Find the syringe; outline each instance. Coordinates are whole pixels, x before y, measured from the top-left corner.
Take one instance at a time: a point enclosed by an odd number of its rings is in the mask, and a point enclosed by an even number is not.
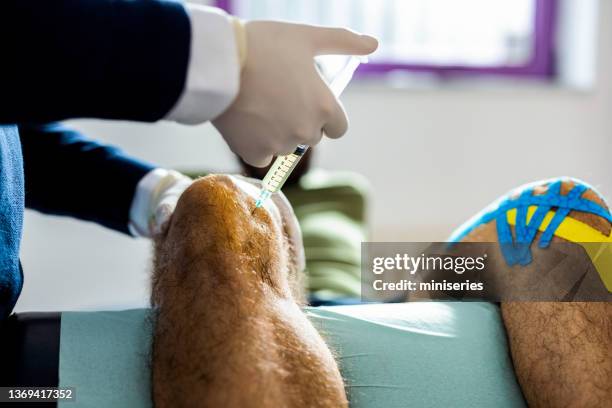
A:
[[[286,155],[278,156],[263,179],[261,192],[256,204],[257,209],[263,205],[263,204],[271,195],[280,191],[286,181],[301,159],[308,149],[309,145],[299,144],[293,153]],[[348,56],[341,68],[333,73],[326,72],[326,68],[332,68],[325,65],[325,58],[332,58],[330,57],[321,57],[317,61],[321,68],[322,75],[330,79],[329,86],[335,96],[339,97],[350,81],[354,72],[361,62],[368,61],[364,57]]]

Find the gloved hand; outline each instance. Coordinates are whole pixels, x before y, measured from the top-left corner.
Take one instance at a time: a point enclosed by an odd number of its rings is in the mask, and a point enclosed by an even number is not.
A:
[[[319,27],[297,24],[267,21],[235,23],[238,49],[245,53],[238,96],[225,112],[213,120],[213,124],[220,132],[232,150],[251,165],[262,167],[268,164],[274,155],[292,153],[298,144],[315,145],[321,140],[323,130],[330,138],[338,138],[346,132],[348,125],[347,117],[341,104],[333,94],[315,67],[314,56],[327,54],[346,55],[368,55],[377,48],[377,40],[370,36],[360,35],[345,29]]]
[[[181,195],[192,183],[192,179],[174,170],[158,169],[154,169],[145,175],[142,180],[138,183],[134,196],[130,210],[129,229],[133,236],[151,237],[161,232],[163,226],[173,213],[177,202]]]

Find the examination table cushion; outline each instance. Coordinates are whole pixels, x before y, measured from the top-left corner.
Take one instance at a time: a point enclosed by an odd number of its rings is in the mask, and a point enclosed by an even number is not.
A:
[[[317,329],[322,333],[337,356],[346,385],[351,407],[383,407],[387,408],[411,406],[426,407],[524,407],[525,403],[514,375],[498,307],[489,303],[425,302],[397,304],[376,304],[307,308],[306,312]],[[60,407],[72,408],[91,407],[151,407],[150,388],[150,345],[153,320],[149,309],[110,312],[64,312],[62,316],[60,354],[60,385],[76,387],[76,402],[60,403]]]

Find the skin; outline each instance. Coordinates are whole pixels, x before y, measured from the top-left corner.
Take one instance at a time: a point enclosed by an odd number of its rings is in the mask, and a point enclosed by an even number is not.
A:
[[[502,315],[507,333],[516,374],[526,399],[530,407],[608,407],[612,399],[612,302],[506,302],[501,304]],[[574,211],[568,215],[587,224],[608,236],[612,227],[608,221],[595,215]],[[497,238],[495,221],[478,228],[466,237],[465,242],[496,242]],[[604,206],[603,200],[593,190],[587,190],[582,197]],[[562,194],[567,194],[575,184],[569,181],[562,184]],[[544,193],[548,187],[540,186],[535,193]],[[552,242],[566,242],[556,236]]]
[[[303,297],[299,278],[304,264],[298,228],[288,204],[281,197],[267,203],[264,208],[254,209],[254,199],[257,189],[245,181],[225,176],[208,176],[197,181],[183,194],[168,225],[156,240],[152,300],[158,312],[153,348],[153,396],[156,407],[348,407],[341,376],[331,352],[299,308]]]

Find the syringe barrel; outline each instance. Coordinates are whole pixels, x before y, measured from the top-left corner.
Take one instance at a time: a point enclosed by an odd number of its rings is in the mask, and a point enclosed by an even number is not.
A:
[[[280,191],[286,181],[309,147],[308,145],[298,145],[296,149],[293,153],[288,155],[278,156],[262,181],[262,189],[272,194]],[[364,58],[353,56],[349,56],[341,66],[339,71],[326,75],[322,70],[322,73],[328,82],[331,90],[336,97],[338,98],[350,80],[355,70],[360,62],[365,62]],[[262,200],[265,200],[267,194],[262,194]],[[326,65],[319,59],[318,63],[323,63],[323,69]]]
[[[308,149],[308,145],[299,145],[294,152],[288,155],[278,156],[262,181],[262,187],[272,193],[279,192],[292,172]]]

